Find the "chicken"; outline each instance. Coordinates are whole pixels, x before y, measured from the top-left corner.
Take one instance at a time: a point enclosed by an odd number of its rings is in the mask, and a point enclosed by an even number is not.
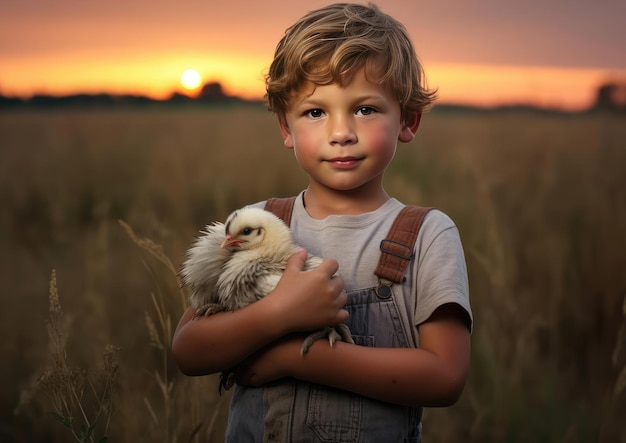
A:
[[[218,222],[208,225],[187,252],[187,259],[184,263],[181,272],[183,283],[191,289],[190,304],[195,311],[197,317],[210,315],[223,311],[234,311],[260,299],[273,291],[285,270],[288,259],[298,248],[294,241],[290,230],[281,219],[270,212],[257,208],[244,208],[235,211],[228,217],[225,224]],[[314,332],[306,337],[301,349],[301,355],[305,354],[313,343],[320,338],[327,337],[331,345],[340,340],[353,343],[349,329],[344,323],[333,327],[329,327]],[[322,262],[321,258],[309,255],[302,270],[314,269]]]

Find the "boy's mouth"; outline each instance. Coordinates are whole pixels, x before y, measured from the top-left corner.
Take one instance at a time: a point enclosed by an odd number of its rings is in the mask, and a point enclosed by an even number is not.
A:
[[[351,157],[338,157],[330,159],[326,161],[337,168],[350,168],[356,166],[359,162],[363,160],[363,158]]]

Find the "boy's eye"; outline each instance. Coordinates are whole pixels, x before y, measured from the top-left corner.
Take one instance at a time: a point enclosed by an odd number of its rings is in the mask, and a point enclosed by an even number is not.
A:
[[[312,110],[308,110],[305,114],[312,118],[319,118],[323,116],[323,111],[320,109],[310,109]]]
[[[363,106],[358,108],[356,114],[365,115],[369,115],[375,112],[375,109],[369,106]]]

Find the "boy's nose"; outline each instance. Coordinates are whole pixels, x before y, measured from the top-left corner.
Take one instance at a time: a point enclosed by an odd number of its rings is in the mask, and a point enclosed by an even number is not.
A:
[[[345,118],[336,118],[331,120],[330,124],[329,133],[329,141],[331,145],[344,145],[348,144],[355,143],[357,139],[356,134],[351,123],[349,119]]]

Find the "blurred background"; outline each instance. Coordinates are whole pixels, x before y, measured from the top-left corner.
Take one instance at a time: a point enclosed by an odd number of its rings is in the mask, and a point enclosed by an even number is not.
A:
[[[129,441],[222,441],[229,393],[218,395],[216,377],[187,378],[178,371],[169,352],[171,336],[187,299],[176,274],[189,244],[204,225],[249,202],[298,193],[307,183],[288,150],[284,149],[274,117],[263,108],[264,76],[283,30],[307,11],[331,2],[244,1],[102,2],[25,0],[0,4],[0,245],[2,290],[0,432],[2,442]],[[426,411],[424,431],[428,441],[524,442],[529,441],[571,442],[626,441],[626,265],[626,33],[622,23],[626,4],[534,0],[512,5],[490,0],[425,2],[378,0],[380,8],[403,22],[414,40],[430,86],[439,90],[438,104],[424,118],[416,140],[401,147],[386,177],[387,191],[406,203],[435,206],[449,214],[460,228],[468,264],[475,321],[472,368],[466,391],[454,407]]]
[[[112,0],[104,2],[26,0],[19,2],[4,2],[0,19],[0,92],[6,96],[28,97],[34,94],[114,93],[146,95],[155,98],[168,98],[174,91],[193,93],[203,83],[220,82],[227,94],[249,99],[261,99],[264,93],[263,77],[271,61],[275,46],[286,28],[306,12],[331,2],[314,0],[304,5],[283,0],[214,2],[189,0],[177,2],[139,0],[131,2]],[[625,79],[626,67],[623,22],[626,6],[619,2],[597,4],[559,0],[548,3],[533,0],[513,5],[491,0],[481,0],[470,3],[459,0],[433,2],[402,0],[382,0],[377,3],[383,10],[402,21],[413,38],[431,85],[440,90],[441,103],[483,105],[521,103],[572,110],[587,109],[593,102],[597,86]],[[194,71],[183,89],[179,78],[187,68]]]

